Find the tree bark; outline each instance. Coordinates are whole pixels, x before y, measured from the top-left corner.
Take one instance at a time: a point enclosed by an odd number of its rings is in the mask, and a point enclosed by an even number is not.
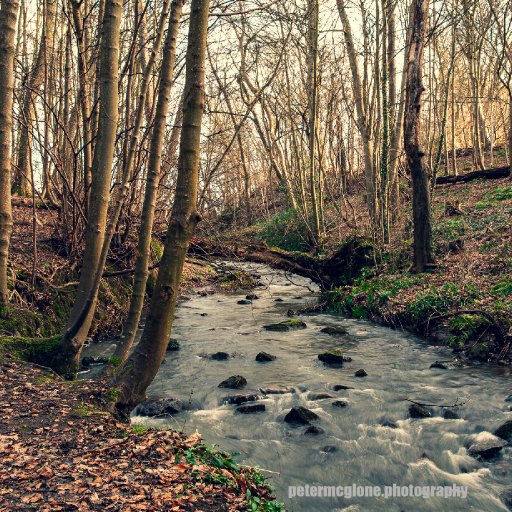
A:
[[[13,115],[14,67],[16,29],[19,4],[18,0],[1,0],[0,5],[0,77],[0,136],[0,309],[8,302],[8,286],[7,277],[9,248],[12,229],[11,193],[11,151]]]
[[[66,371],[73,371],[78,365],[80,352],[88,332],[94,311],[94,304],[88,311],[85,318],[81,319],[80,325],[76,332],[70,332],[70,328],[76,325],[92,289],[103,245],[110,194],[110,186],[118,120],[118,67],[120,36],[120,26],[122,10],[122,0],[107,0],[105,4],[100,51],[99,78],[100,82],[98,131],[92,167],[92,181],[84,255],[80,278],[80,282],[70,319],[62,340],[57,364],[61,364]]]
[[[209,11],[209,0],[192,0],[186,62],[186,73],[183,120],[183,126],[181,136],[176,193],[157,281],[144,331],[140,342],[122,367],[113,384],[119,391],[115,406],[119,412],[126,413],[135,405],[145,398],[146,391],[156,375],[164,357],[172,328],[176,303],[184,262],[191,238],[200,217],[197,211],[197,199],[199,172],[201,129],[205,98],[205,66]]]
[[[138,327],[143,306],[147,280],[149,272],[148,270],[157,195],[161,174],[162,151],[165,132],[165,127],[173,81],[174,68],[176,60],[176,45],[182,11],[185,0],[175,0],[172,2],[168,30],[163,53],[156,112],[150,148],[146,187],[142,212],[132,293],[128,315],[121,338],[114,355],[115,360],[121,362],[125,361],[132,346]]]
[[[424,168],[422,160],[424,155],[420,148],[420,122],[421,96],[424,89],[422,82],[422,64],[428,21],[429,0],[412,0],[412,29],[406,55],[407,63],[405,116],[404,117],[404,144],[409,170],[412,178],[413,196],[414,257],[413,270],[423,272],[432,261],[432,243],[429,186],[427,174]]]
[[[319,27],[319,7],[318,0],[308,0],[308,98],[309,120],[308,132],[309,156],[309,185],[311,201],[311,208],[312,214],[311,224],[312,241],[315,252],[319,247],[321,241],[319,209],[317,195],[317,154],[316,150],[318,107],[318,49]]]

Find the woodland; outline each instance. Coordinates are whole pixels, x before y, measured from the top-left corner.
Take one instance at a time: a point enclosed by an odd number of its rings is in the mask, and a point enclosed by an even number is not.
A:
[[[226,270],[225,264],[255,263],[309,280],[319,289],[317,302],[288,310],[291,325],[305,314],[327,313],[406,331],[449,349],[463,364],[510,369],[512,339],[512,0],[0,0],[0,401],[4,416],[0,421],[0,508],[11,510],[281,510],[259,469],[237,465],[228,454],[203,444],[199,435],[131,427],[130,414],[146,400],[164,360],[173,358],[170,345],[180,305],[193,294],[245,292],[251,304],[259,282],[244,269]],[[114,338],[115,350],[105,359],[84,356],[84,347]],[[77,378],[91,363],[102,367],[94,379]],[[43,438],[48,439],[50,456],[37,449]],[[105,468],[115,467],[118,477],[105,478]],[[64,478],[67,471],[77,471],[72,483]],[[501,501],[512,507],[512,491]]]

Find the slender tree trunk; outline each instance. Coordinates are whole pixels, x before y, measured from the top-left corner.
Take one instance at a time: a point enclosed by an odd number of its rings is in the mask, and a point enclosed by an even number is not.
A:
[[[19,4],[18,0],[1,0],[0,5],[0,78],[0,127],[0,311],[8,301],[8,286],[7,277],[9,248],[12,229],[11,194],[11,150],[13,119],[14,64],[16,27]]]
[[[308,133],[309,155],[309,188],[311,200],[311,229],[314,249],[317,250],[320,244],[320,222],[318,201],[317,194],[317,155],[316,149],[317,129],[318,107],[318,48],[319,26],[319,5],[318,0],[308,0],[308,88],[309,126]]]
[[[509,92],[509,121],[508,142],[509,164],[509,165],[512,171],[512,90],[510,94]],[[511,174],[511,180],[512,178],[512,172]]]
[[[128,316],[123,329],[123,333],[114,355],[115,362],[124,362],[128,356],[137,331],[143,306],[148,273],[149,259],[151,250],[152,230],[154,221],[157,193],[161,175],[162,150],[165,132],[165,127],[173,81],[173,75],[176,58],[176,45],[182,11],[185,0],[175,0],[172,2],[168,30],[163,53],[157,104],[149,156],[146,187],[140,227],[132,294]]]
[[[350,65],[352,77],[352,86],[357,114],[357,124],[362,141],[366,182],[366,191],[369,210],[371,219],[375,222],[377,215],[376,192],[374,161],[374,157],[371,145],[371,130],[368,122],[364,96],[366,92],[363,88],[361,80],[350,22],[346,10],[345,0],[337,0],[338,11],[342,23],[346,47]]]
[[[48,41],[51,41],[52,32],[51,28],[54,23],[57,7],[57,0],[44,0],[43,19],[41,38],[38,44],[38,50],[36,58],[32,68],[28,75],[21,108],[21,114],[20,131],[17,160],[17,168],[12,188],[14,192],[18,193],[24,196],[30,196],[32,192],[31,173],[30,149],[32,142],[32,127],[35,115],[34,108],[34,97],[35,93],[43,84],[45,73],[45,64],[48,51],[52,49]]]
[[[432,260],[432,248],[429,187],[427,174],[424,168],[422,160],[424,155],[420,148],[420,122],[421,96],[424,89],[422,82],[422,64],[428,21],[429,0],[412,0],[412,27],[411,36],[406,54],[407,64],[406,100],[404,122],[404,145],[410,173],[412,178],[413,196],[414,257],[413,270],[423,272]]]
[[[83,166],[83,175],[84,197],[85,210],[87,213],[87,208],[91,183],[91,177],[92,157],[90,119],[91,112],[87,71],[87,52],[85,44],[85,35],[83,23],[83,14],[81,10],[81,3],[76,0],[72,0],[71,2],[75,35],[77,43],[77,50],[79,90],[79,98],[81,110],[82,124]]]
[[[81,348],[88,333],[94,312],[94,304],[89,310],[84,318],[80,318],[92,289],[103,246],[110,193],[110,186],[118,120],[118,67],[122,0],[106,0],[103,22],[100,51],[99,78],[100,82],[99,99],[99,113],[98,132],[92,167],[92,178],[90,202],[88,214],[88,224],[85,243],[85,251],[77,294],[69,322],[61,342],[61,350],[55,365],[66,372],[73,372],[78,365]],[[77,329],[69,330],[78,325]]]
[[[176,194],[156,286],[151,302],[149,313],[141,340],[134,351],[123,366],[114,384],[119,391],[116,406],[119,411],[126,413],[135,405],[144,399],[146,391],[156,375],[164,357],[172,328],[177,297],[184,263],[190,240],[200,217],[196,210],[199,172],[201,128],[205,97],[205,66],[209,11],[209,0],[192,0],[186,62],[185,97]]]
[[[73,346],[78,352],[75,356],[76,363],[90,327],[95,309],[101,281],[108,254],[109,249],[124,201],[128,193],[130,180],[138,137],[144,114],[145,101],[149,78],[156,59],[156,54],[162,39],[169,7],[169,2],[164,2],[152,53],[144,71],[141,84],[133,131],[129,146],[127,158],[124,165],[119,186],[110,220],[106,228],[100,254],[96,266],[93,271],[93,280],[87,298],[74,322],[70,323],[63,337],[63,344],[67,338],[73,341]]]

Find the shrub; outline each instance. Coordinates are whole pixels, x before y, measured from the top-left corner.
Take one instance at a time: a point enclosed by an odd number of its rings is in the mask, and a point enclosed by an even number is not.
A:
[[[291,209],[286,210],[276,214],[268,221],[260,225],[262,230],[255,237],[260,241],[264,242],[269,246],[291,251],[306,251],[310,248],[307,239],[307,227],[304,222],[300,219],[295,210]]]

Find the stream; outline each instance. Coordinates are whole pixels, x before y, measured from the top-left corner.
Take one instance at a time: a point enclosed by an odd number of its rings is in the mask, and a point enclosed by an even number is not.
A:
[[[319,289],[308,280],[260,265],[243,263],[235,266],[257,274],[264,286],[243,292],[206,294],[195,291],[190,292],[191,299],[179,304],[172,336],[180,343],[180,350],[169,353],[148,393],[148,397],[175,397],[189,405],[190,410],[165,418],[133,418],[134,422],[162,428],[171,427],[191,433],[199,430],[206,443],[219,445],[222,450],[239,453],[235,459],[241,464],[260,467],[276,473],[266,473],[279,501],[284,501],[288,511],[299,512],[328,511],[508,511],[498,496],[512,484],[512,447],[505,447],[494,460],[483,462],[470,456],[466,448],[475,441],[487,439],[496,428],[512,417],[511,405],[504,400],[511,392],[511,368],[486,365],[445,369],[429,368],[433,362],[451,360],[453,355],[449,349],[432,345],[407,333],[389,329],[369,322],[327,314],[305,315],[306,329],[278,332],[263,330],[264,325],[286,320],[288,309],[298,309],[316,302]],[[302,497],[288,498],[288,487],[298,485],[351,486],[384,486],[396,484],[402,486],[468,486],[467,498],[421,497],[383,498],[354,497],[322,498]],[[432,418],[410,419],[407,399],[432,404],[465,403],[456,410],[461,419],[444,419],[440,408],[432,407]],[[321,418],[313,423],[325,431],[318,435],[305,435],[306,426],[294,426],[282,421],[290,408],[298,405],[309,408]],[[251,414],[238,414],[234,405],[222,404],[222,397],[241,393],[258,393],[265,411]],[[353,360],[340,367],[328,367],[318,360],[317,354],[339,347]],[[114,350],[114,341],[107,340],[84,349],[84,356],[109,356]],[[247,378],[247,386],[241,390],[221,389],[217,384],[234,374]],[[340,326],[348,329],[348,336],[335,337],[319,332],[326,326]],[[262,395],[259,388],[282,386],[293,388],[288,393]],[[255,362],[255,355],[262,351],[275,355],[276,360],[264,363]],[[213,360],[207,356],[219,351],[228,352],[232,357],[222,361]],[[260,297],[244,305],[237,304],[250,292]],[[369,375],[358,379],[353,373],[362,368]],[[332,407],[335,400],[345,400],[347,407]],[[326,393],[333,398],[314,399],[317,393]],[[335,384],[354,388],[333,391]]]

